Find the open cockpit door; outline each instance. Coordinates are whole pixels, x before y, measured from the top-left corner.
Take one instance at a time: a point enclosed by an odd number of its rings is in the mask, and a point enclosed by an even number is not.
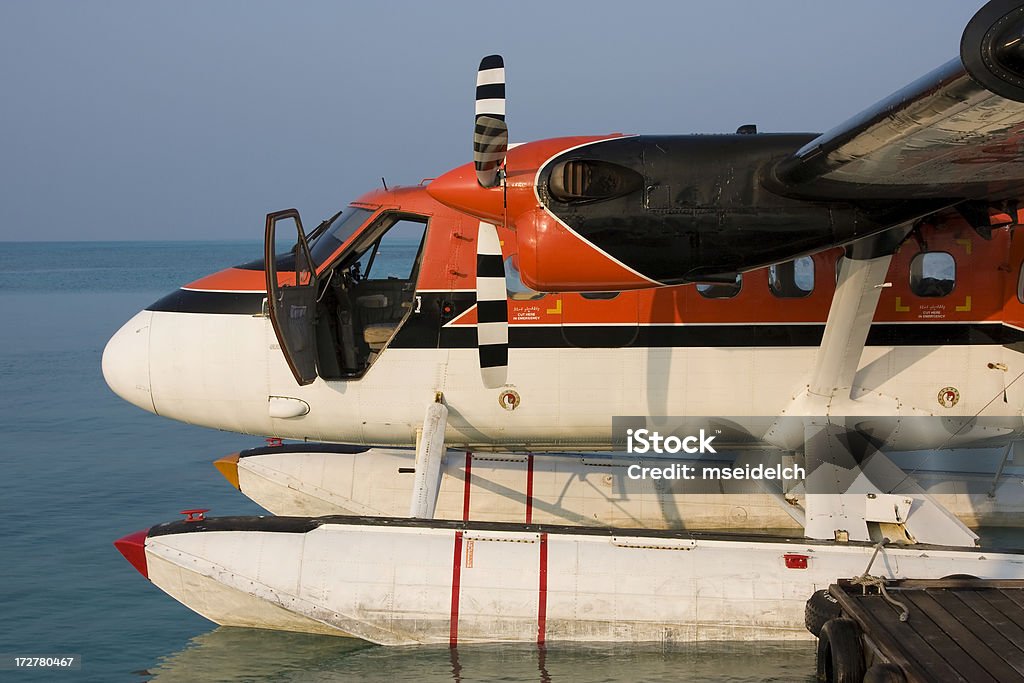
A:
[[[298,211],[293,208],[268,214],[266,218],[265,247],[265,268],[269,315],[282,352],[297,382],[301,385],[308,385],[317,378],[317,359],[315,323],[317,280],[313,263]],[[278,240],[285,245],[290,243],[290,230],[286,230],[279,236],[277,231],[278,223],[286,224],[293,222],[297,237],[291,248],[291,258],[283,258],[279,261]],[[293,260],[292,272],[278,273],[278,266],[286,264]]]

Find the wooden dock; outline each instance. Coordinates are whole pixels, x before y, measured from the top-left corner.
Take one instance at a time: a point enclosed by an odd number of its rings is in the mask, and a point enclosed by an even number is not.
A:
[[[819,646],[819,676],[836,681],[891,681],[924,682],[1010,683],[1024,680],[1024,581],[949,578],[938,580],[901,580],[886,583],[887,600],[878,588],[843,579],[829,587],[829,592],[836,600],[843,615],[824,628]],[[860,655],[859,666],[854,660]]]

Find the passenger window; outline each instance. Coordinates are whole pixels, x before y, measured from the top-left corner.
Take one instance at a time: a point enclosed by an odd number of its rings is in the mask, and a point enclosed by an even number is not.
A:
[[[515,267],[514,256],[510,256],[504,260],[504,267],[507,295],[509,299],[523,301],[533,300],[541,298],[545,296],[545,294],[531,289],[522,282],[519,270]]]
[[[920,297],[940,297],[948,295],[955,287],[955,261],[949,253],[943,252],[925,252],[917,255],[912,261],[910,267],[910,286],[913,293]]]
[[[734,283],[718,284],[696,284],[697,291],[705,298],[714,299],[725,299],[735,297],[740,291],[742,287],[742,274],[737,274]]]
[[[775,296],[782,298],[798,298],[810,295],[814,287],[814,263],[812,257],[804,256],[792,261],[770,266],[769,271],[769,283],[770,289]]]

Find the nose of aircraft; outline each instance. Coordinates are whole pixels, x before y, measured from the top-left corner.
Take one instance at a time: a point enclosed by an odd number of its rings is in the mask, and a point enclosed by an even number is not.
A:
[[[150,382],[149,347],[152,312],[147,310],[139,313],[122,326],[108,342],[102,356],[102,371],[107,385],[121,398],[147,411],[156,413]]]

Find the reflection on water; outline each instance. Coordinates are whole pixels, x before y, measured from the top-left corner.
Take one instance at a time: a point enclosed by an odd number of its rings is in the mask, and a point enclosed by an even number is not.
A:
[[[979,536],[979,542],[982,548],[993,550],[1017,550],[1024,549],[1024,529],[1017,527],[982,527],[974,530]],[[1020,521],[1024,525],[1024,518]]]
[[[412,681],[430,683],[485,681],[669,681],[726,681],[731,683],[770,681],[811,681],[814,677],[814,642],[714,643],[679,645],[552,644],[544,648],[521,644],[466,645],[454,650],[444,646],[377,647],[355,639],[222,627],[193,638],[182,651],[162,658],[157,665],[140,675],[140,680],[164,683],[203,681],[237,682],[248,681]]]
[[[315,680],[308,676],[332,673],[337,668],[336,664],[355,651],[376,647],[364,641],[348,638],[225,627],[221,627],[192,638],[181,651],[162,657],[157,665],[142,673],[142,679],[161,683],[205,681],[239,681],[266,680],[282,681]]]

